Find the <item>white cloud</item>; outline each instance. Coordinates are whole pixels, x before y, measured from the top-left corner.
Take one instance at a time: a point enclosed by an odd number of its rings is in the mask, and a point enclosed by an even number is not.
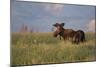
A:
[[[88,31],[95,32],[95,27],[96,29],[95,25],[96,27],[96,23],[95,19],[91,19],[93,20],[90,20],[87,26]]]
[[[45,4],[44,7],[44,9],[50,13],[54,14],[55,15],[59,15],[60,14],[62,10],[64,5],[60,4]]]

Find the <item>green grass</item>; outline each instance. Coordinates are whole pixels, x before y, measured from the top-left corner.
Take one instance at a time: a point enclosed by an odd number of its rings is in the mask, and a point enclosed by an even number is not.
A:
[[[85,61],[95,61],[96,59],[96,47],[95,34],[93,33],[86,33],[86,42],[84,43],[80,43],[79,45],[75,44],[73,44],[69,41],[64,42],[62,38],[62,40],[59,40],[59,38],[54,38],[52,35],[52,33],[37,33],[39,34],[33,33],[24,33],[26,34],[18,33],[12,33],[11,36],[11,63],[14,65],[26,65],[37,64],[41,64],[58,63],[68,62]]]

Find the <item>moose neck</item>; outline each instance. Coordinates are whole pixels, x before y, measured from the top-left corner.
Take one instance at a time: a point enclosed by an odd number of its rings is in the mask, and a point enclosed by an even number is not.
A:
[[[64,33],[64,30],[66,29],[62,28],[61,27],[61,32],[58,34],[63,37]]]

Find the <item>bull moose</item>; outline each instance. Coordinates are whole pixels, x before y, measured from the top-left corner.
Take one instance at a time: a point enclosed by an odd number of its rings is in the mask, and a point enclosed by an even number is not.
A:
[[[72,43],[76,43],[77,44],[81,42],[84,42],[85,40],[85,33],[81,30],[75,31],[72,29],[64,29],[64,27],[62,27],[66,24],[62,23],[57,23],[52,25],[55,27],[56,27],[56,31],[54,31],[53,36],[56,37],[59,35],[59,36],[61,40],[61,37],[65,40],[63,41],[71,39],[72,41]]]

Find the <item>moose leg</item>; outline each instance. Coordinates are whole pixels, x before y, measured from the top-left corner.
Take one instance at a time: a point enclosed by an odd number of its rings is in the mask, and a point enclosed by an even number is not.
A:
[[[64,39],[64,43],[66,43],[67,39],[66,37],[62,38]]]
[[[61,40],[61,36],[59,35],[60,40]]]
[[[76,40],[75,35],[72,39],[72,44],[75,44],[76,42]]]

